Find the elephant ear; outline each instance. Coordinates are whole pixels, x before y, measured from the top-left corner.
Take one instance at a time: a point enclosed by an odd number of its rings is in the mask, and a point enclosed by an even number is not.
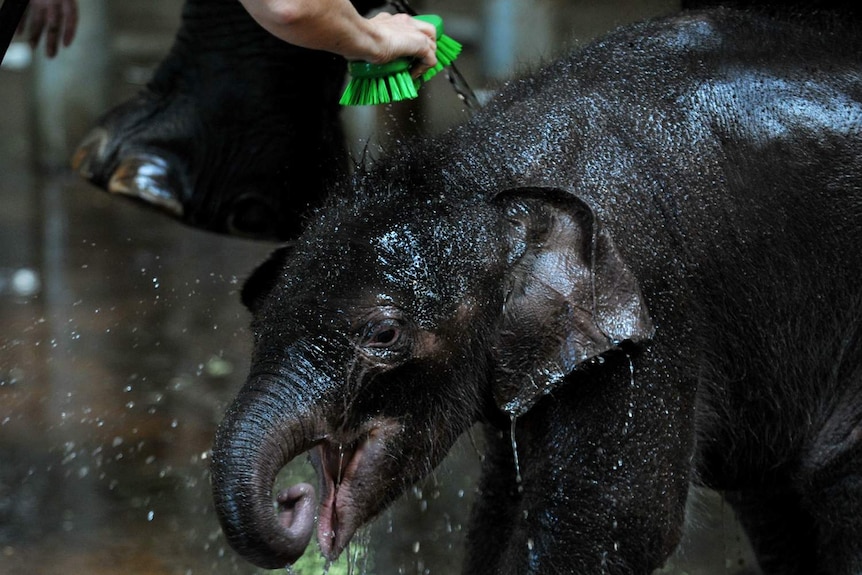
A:
[[[282,270],[291,251],[290,247],[283,247],[276,250],[261,264],[254,270],[244,283],[241,292],[241,301],[252,313],[256,312],[260,304],[278,283]]]
[[[498,367],[494,389],[497,405],[512,416],[520,416],[556,387],[578,366],[618,346],[625,341],[642,342],[652,338],[653,328],[637,279],[622,259],[609,233],[601,224],[590,206],[569,192],[554,188],[520,188],[499,193],[494,199],[504,211],[509,245],[504,304],[501,317],[497,351]]]

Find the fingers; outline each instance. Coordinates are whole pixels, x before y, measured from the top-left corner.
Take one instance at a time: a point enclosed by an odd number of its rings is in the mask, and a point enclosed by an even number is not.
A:
[[[78,22],[78,13],[76,0],[63,0],[62,5],[62,16],[64,32],[62,38],[64,47],[68,47],[74,39],[77,30]]]
[[[27,23],[29,19],[29,13],[30,9],[29,4],[24,12],[22,17],[18,24],[16,31],[16,35],[22,35],[26,32]]]
[[[46,14],[43,6],[36,2],[31,2],[28,9],[27,18],[28,40],[30,47],[35,50],[44,31]]]
[[[415,19],[405,14],[398,14],[380,13],[371,19],[382,39],[379,55],[376,59],[378,63],[388,62],[400,57],[409,57],[415,59],[416,63],[411,69],[411,75],[416,78],[437,64],[436,51],[436,30],[434,26],[426,22]]]
[[[24,33],[26,27],[28,42],[32,49],[36,49],[40,41],[44,36],[45,52],[49,58],[53,58],[57,53],[60,45],[67,46],[73,41],[77,29],[78,19],[78,13],[76,0],[31,0],[30,4],[24,19],[19,27],[19,32]]]
[[[418,60],[411,70],[412,77],[417,78],[433,67],[437,64],[436,49],[436,28],[430,23],[410,17],[405,14],[400,15],[405,16],[415,28],[427,38],[427,41],[414,56]]]

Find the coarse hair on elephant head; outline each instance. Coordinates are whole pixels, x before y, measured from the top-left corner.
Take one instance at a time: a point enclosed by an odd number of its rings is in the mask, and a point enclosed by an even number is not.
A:
[[[478,419],[507,425],[509,418],[523,415],[581,365],[627,341],[644,342],[654,331],[636,279],[590,206],[564,189],[525,187],[465,200],[457,205],[439,194],[391,191],[344,200],[322,214],[291,248],[282,248],[254,272],[245,285],[242,298],[253,314],[254,350],[250,377],[220,426],[213,450],[213,488],[217,512],[230,544],[243,556],[261,567],[278,568],[295,561],[309,542],[313,528],[313,487],[303,484],[275,495],[281,510],[273,511],[272,490],[277,471],[289,461],[308,450],[319,477],[320,505],[317,537],[324,556],[335,558],[357,530],[440,463],[455,440]]]

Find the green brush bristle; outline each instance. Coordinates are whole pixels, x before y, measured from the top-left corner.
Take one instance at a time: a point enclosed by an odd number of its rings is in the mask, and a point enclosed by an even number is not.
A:
[[[437,65],[425,72],[421,77],[414,80],[410,75],[412,60],[402,58],[386,64],[378,65],[362,62],[350,62],[349,69],[351,78],[339,102],[341,105],[350,106],[384,104],[418,97],[417,91],[422,84],[432,78],[441,70],[452,63],[462,50],[462,44],[443,34],[442,18],[435,15],[420,15],[415,18],[431,23],[437,29],[437,49],[435,53],[438,61]]]
[[[418,94],[409,73],[410,61],[405,59],[400,59],[383,65],[375,65],[363,62],[350,62],[349,67],[351,78],[339,102],[342,105],[348,106],[384,104],[417,97]]]
[[[421,78],[422,82],[426,82],[432,78],[445,67],[451,65],[452,63],[462,51],[462,45],[458,42],[450,37],[445,35],[440,35],[437,40],[437,49],[435,53],[438,63],[423,74]]]

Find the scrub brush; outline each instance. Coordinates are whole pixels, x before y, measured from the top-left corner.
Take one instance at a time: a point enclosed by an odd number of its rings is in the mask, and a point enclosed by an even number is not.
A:
[[[400,58],[385,64],[374,64],[360,61],[350,62],[348,67],[351,78],[339,102],[345,106],[384,104],[417,97],[419,87],[430,79],[446,66],[450,65],[461,52],[463,46],[455,40],[443,34],[443,21],[438,15],[416,15],[414,18],[427,22],[435,26],[437,47],[435,54],[438,61],[437,65],[426,71],[421,77],[414,80],[409,74],[413,63],[411,58]]]

